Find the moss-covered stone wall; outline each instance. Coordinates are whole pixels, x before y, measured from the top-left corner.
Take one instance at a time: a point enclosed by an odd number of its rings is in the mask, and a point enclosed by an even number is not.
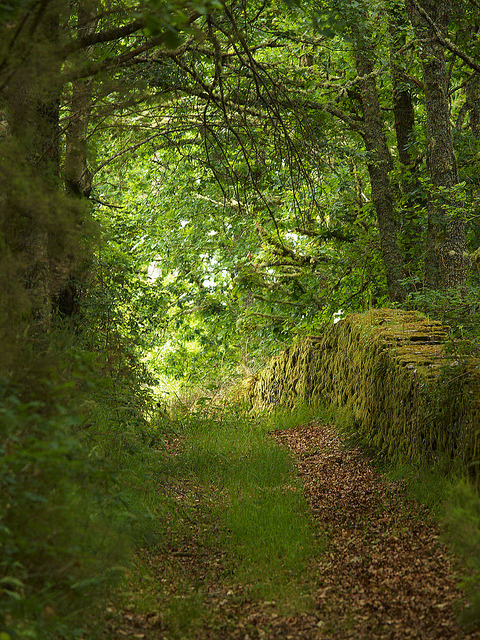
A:
[[[278,406],[293,406],[302,403],[318,403],[344,408],[354,420],[365,441],[397,459],[416,460],[448,456],[459,457],[480,475],[480,380],[478,363],[471,360],[463,361],[447,353],[445,345],[448,333],[445,327],[416,313],[389,309],[375,309],[361,315],[350,315],[326,330],[322,336],[307,336],[277,356],[251,381],[249,398],[254,410],[273,409]]]

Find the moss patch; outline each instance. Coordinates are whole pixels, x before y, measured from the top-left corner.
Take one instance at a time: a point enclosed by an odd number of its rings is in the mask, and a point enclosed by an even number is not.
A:
[[[307,336],[271,360],[250,384],[248,395],[254,411],[271,410],[280,406],[292,407],[304,403],[319,403],[347,409],[366,443],[379,449],[392,458],[414,462],[454,457],[461,460],[479,477],[480,379],[478,362],[459,358],[446,352],[445,346],[448,330],[438,322],[430,320],[417,313],[391,309],[376,309],[360,315],[351,315],[328,328],[322,336]]]

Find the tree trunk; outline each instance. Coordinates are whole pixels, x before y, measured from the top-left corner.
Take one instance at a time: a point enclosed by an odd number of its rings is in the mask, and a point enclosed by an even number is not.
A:
[[[466,88],[466,98],[472,134],[477,138],[480,137],[480,73],[474,72],[472,76],[467,83]]]
[[[18,67],[7,88],[7,102],[10,133],[16,145],[17,158],[12,158],[12,162],[16,162],[16,170],[24,175],[16,177],[29,184],[29,199],[19,200],[14,189],[7,194],[6,210],[7,214],[3,229],[6,242],[15,255],[20,269],[19,277],[30,301],[30,312],[33,323],[43,329],[49,326],[51,311],[51,285],[49,257],[49,227],[52,223],[52,202],[58,186],[60,157],[59,136],[59,117],[61,86],[59,81],[61,62],[57,52],[60,15],[60,2],[53,1],[46,4],[35,32],[28,56]]]
[[[436,39],[435,31],[428,19],[432,20],[441,31],[445,32],[449,19],[449,0],[406,0],[407,11],[416,35],[420,42],[420,49],[419,53],[422,64],[425,90],[425,102],[427,117],[427,167],[432,187],[432,193],[429,200],[429,224],[434,236],[427,239],[428,247],[435,249],[438,265],[433,273],[427,273],[429,286],[436,286],[439,279],[443,288],[457,287],[464,283],[467,273],[468,262],[466,251],[464,212],[460,202],[448,192],[458,183],[458,172],[452,137],[445,56],[443,47]]]
[[[66,134],[65,167],[65,183],[67,191],[72,195],[80,197],[89,197],[91,189],[91,176],[87,166],[87,133],[93,105],[93,92],[94,78],[83,78],[72,81],[72,94],[70,106],[70,122]],[[78,9],[77,31],[80,38],[89,36],[95,33],[98,22],[97,15],[97,0],[87,0],[80,3]],[[90,58],[93,47],[91,46],[83,50],[82,63]]]
[[[72,84],[70,106],[70,121],[66,131],[65,148],[64,180],[67,193],[74,198],[82,199],[90,197],[92,182],[92,176],[87,165],[87,134],[93,106],[93,97],[94,77],[74,80]],[[79,302],[79,283],[84,274],[84,266],[80,269],[74,264],[73,255],[66,255],[64,262],[64,272],[65,280],[54,298],[54,305],[57,312],[64,316],[73,317],[78,310]],[[78,5],[77,24],[77,33],[79,39],[94,35],[98,24],[97,12],[98,4],[97,0],[81,0]],[[91,57],[93,46],[88,46],[77,57],[77,62],[84,65]],[[74,221],[77,228],[82,224],[82,220],[78,219]],[[78,212],[81,216],[83,212],[80,208]]]
[[[396,133],[398,157],[402,174],[400,185],[403,197],[403,206],[399,216],[403,240],[404,268],[410,277],[417,275],[420,256],[422,252],[422,228],[419,217],[420,209],[425,205],[421,185],[415,170],[415,115],[411,90],[411,81],[399,63],[398,52],[406,43],[405,27],[406,17],[394,10],[390,24],[390,33],[392,38],[391,53],[391,67],[392,79],[394,124]]]
[[[377,89],[375,77],[368,75],[372,73],[374,67],[369,49],[370,45],[367,39],[357,34],[355,57],[357,74],[363,78],[359,83],[365,130],[364,138],[367,155],[368,170],[370,178],[372,198],[376,210],[382,253],[386,276],[389,295],[392,302],[402,302],[405,297],[405,289],[402,282],[404,276],[402,256],[398,241],[398,227],[395,215],[394,202],[389,176],[389,172],[393,169],[393,161],[386,140]]]

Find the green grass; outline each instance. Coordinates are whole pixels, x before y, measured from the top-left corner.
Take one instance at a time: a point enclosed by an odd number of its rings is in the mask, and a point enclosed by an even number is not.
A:
[[[255,583],[258,594],[279,600],[285,599],[290,584],[293,594],[301,581],[300,577],[307,571],[308,561],[319,548],[320,542],[313,528],[290,455],[286,448],[275,441],[267,432],[271,425],[250,420],[246,417],[234,419],[217,421],[192,422],[187,428],[184,454],[186,466],[191,469],[197,480],[204,486],[216,485],[221,491],[218,504],[212,506],[212,515],[219,523],[223,538],[220,542],[229,552],[232,575],[240,580]]]
[[[302,610],[309,607],[309,567],[312,559],[325,548],[322,535],[314,528],[289,451],[268,433],[272,426],[268,421],[254,421],[249,416],[226,412],[215,416],[185,414],[176,421],[174,428],[182,444],[171,453],[163,452],[158,470],[159,485],[171,489],[157,494],[158,502],[154,513],[159,527],[164,530],[164,537],[152,552],[169,554],[171,549],[179,549],[192,544],[215,557],[221,556],[221,565],[196,582],[195,577],[184,575],[181,565],[171,558],[160,578],[145,562],[138,568],[136,581],[143,571],[143,577],[127,597],[134,599],[136,609],[146,609],[152,606],[151,593],[156,590],[157,609],[173,638],[183,638],[203,621],[215,616],[204,601],[204,591],[208,583],[220,584],[227,590],[241,584],[250,597],[275,602],[281,611]],[[170,586],[163,590],[162,580]]]
[[[270,429],[285,430],[292,428],[299,425],[305,425],[314,421],[318,422],[331,423],[332,410],[318,404],[310,404],[304,403],[292,408],[285,408],[281,407],[272,412],[265,412],[263,418],[264,422]]]

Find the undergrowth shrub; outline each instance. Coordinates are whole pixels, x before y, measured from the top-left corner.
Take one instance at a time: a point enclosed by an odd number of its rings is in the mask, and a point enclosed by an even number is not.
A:
[[[114,482],[114,470],[104,460],[100,465],[98,458],[89,456],[74,434],[81,422],[60,405],[53,410],[40,401],[26,402],[7,386],[3,390],[0,412],[3,427],[2,452],[0,463],[2,574],[0,608],[2,625],[5,631],[18,638],[37,638],[43,633],[75,633],[76,623],[69,618],[74,600],[77,607],[88,591],[89,597],[121,570],[116,565],[124,556],[124,543],[108,523],[108,486]]]
[[[103,373],[98,354],[85,352],[81,344],[74,348],[72,335],[58,331],[36,358],[29,352],[17,377],[2,378],[0,385],[0,632],[14,640],[96,637],[95,624],[102,619],[101,605],[122,579],[131,563],[135,547],[155,540],[152,491],[158,435],[148,420],[151,401],[140,366],[123,376],[112,377]]]

